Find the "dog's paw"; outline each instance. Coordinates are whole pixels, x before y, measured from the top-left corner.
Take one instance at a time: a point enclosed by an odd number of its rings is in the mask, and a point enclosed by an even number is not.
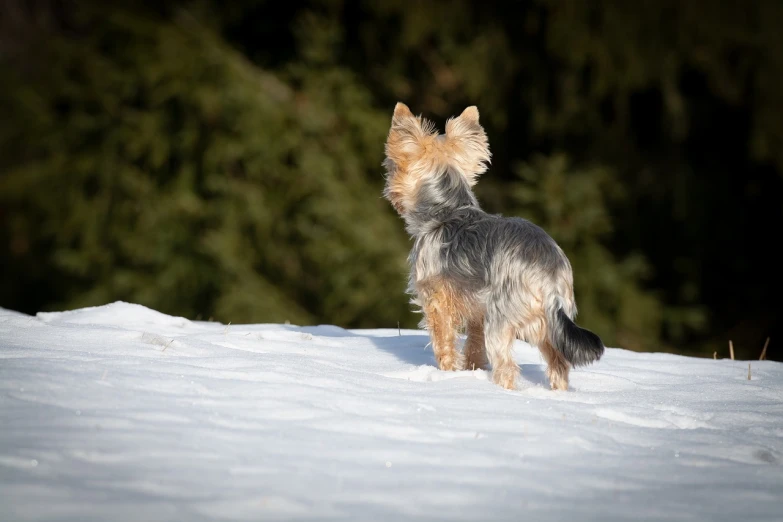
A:
[[[567,391],[569,379],[568,377],[569,369],[567,365],[563,364],[564,365],[551,365],[547,367],[546,373],[550,381],[551,389],[557,391]]]
[[[488,362],[485,356],[484,357],[480,356],[473,357],[469,356],[465,357],[463,369],[468,371],[481,370],[488,370],[489,366]]]
[[[492,379],[494,383],[506,389],[512,390],[516,388],[516,383],[519,372],[519,368],[515,365],[512,366],[500,367],[493,370],[492,375]]]
[[[552,390],[568,391],[568,378],[563,376],[559,374],[552,373],[549,378],[550,378],[550,384]]]
[[[465,363],[464,354],[455,351],[451,353],[444,354],[438,358],[438,366],[441,371],[459,371],[464,369]]]

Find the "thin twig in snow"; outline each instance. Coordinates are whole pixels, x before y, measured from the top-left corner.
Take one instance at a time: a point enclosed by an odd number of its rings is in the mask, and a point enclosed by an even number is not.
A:
[[[764,360],[766,359],[766,355],[767,349],[770,339],[768,335],[764,344],[759,360]]]

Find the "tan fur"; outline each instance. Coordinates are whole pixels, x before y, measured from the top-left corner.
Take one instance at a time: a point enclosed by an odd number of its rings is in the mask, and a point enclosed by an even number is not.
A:
[[[392,163],[387,165],[389,180],[387,196],[395,209],[401,214],[413,206],[416,189],[422,178],[439,166],[451,164],[457,167],[466,177],[471,185],[475,184],[479,175],[486,171],[491,156],[486,135],[478,122],[479,115],[476,106],[467,107],[460,116],[447,121],[445,135],[439,136],[433,123],[419,116],[414,116],[405,104],[397,102],[392,119],[392,124],[385,147],[386,156]]]
[[[497,361],[492,373],[492,378],[494,383],[506,389],[515,389],[516,385],[516,381],[519,373],[519,368],[513,359],[511,350],[507,349],[498,355]],[[511,346],[516,335],[512,329],[508,328],[492,332],[492,334],[498,337],[500,341],[497,345],[504,346]]]
[[[546,313],[540,288],[535,291],[528,291],[525,295],[525,301],[527,306],[517,312],[520,314],[515,319],[519,326],[516,333],[516,337],[536,346],[540,345],[546,338],[547,328]]]
[[[544,358],[547,364],[547,375],[550,381],[551,389],[556,390],[568,391],[568,383],[570,366],[561,353],[554,348],[546,338],[539,346],[540,351]]]
[[[465,357],[465,369],[470,370],[482,369],[486,370],[488,366],[488,362],[485,349],[483,316],[479,316],[469,320],[466,329],[467,337],[464,349]]]
[[[436,360],[440,369],[446,371],[462,370],[464,366],[464,357],[456,348],[456,332],[466,312],[466,304],[452,290],[445,282],[439,279],[434,279],[420,286],[419,292],[423,299],[423,310],[430,335]]]

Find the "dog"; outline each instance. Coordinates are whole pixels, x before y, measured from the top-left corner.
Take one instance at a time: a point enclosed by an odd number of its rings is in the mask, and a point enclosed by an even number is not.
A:
[[[547,375],[553,390],[568,390],[569,368],[588,365],[600,359],[605,348],[599,335],[574,324],[577,309],[574,298],[572,267],[563,250],[543,229],[528,220],[489,214],[481,209],[472,188],[489,166],[491,158],[487,136],[479,121],[477,106],[467,107],[459,116],[449,118],[442,136],[432,122],[413,114],[405,103],[396,103],[385,147],[385,184],[383,195],[402,218],[413,243],[408,259],[410,270],[408,293],[423,316],[420,326],[427,329],[438,366],[444,371],[491,369],[492,382],[507,389],[515,389],[519,369],[512,356],[513,340],[521,339],[539,348],[547,365]],[[459,330],[466,333],[463,353],[456,348]]]

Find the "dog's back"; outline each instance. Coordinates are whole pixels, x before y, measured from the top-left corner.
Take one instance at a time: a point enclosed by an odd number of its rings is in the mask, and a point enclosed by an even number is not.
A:
[[[566,359],[575,366],[588,364],[599,358],[604,346],[598,337],[572,323],[577,311],[574,299],[572,269],[566,255],[553,239],[539,226],[523,218],[490,215],[475,206],[444,215],[440,226],[417,239],[411,254],[412,266],[419,268],[419,272],[412,273],[412,281],[442,276],[469,304],[468,309],[487,317],[498,315],[513,321],[517,337],[537,346],[548,341],[561,350]]]

